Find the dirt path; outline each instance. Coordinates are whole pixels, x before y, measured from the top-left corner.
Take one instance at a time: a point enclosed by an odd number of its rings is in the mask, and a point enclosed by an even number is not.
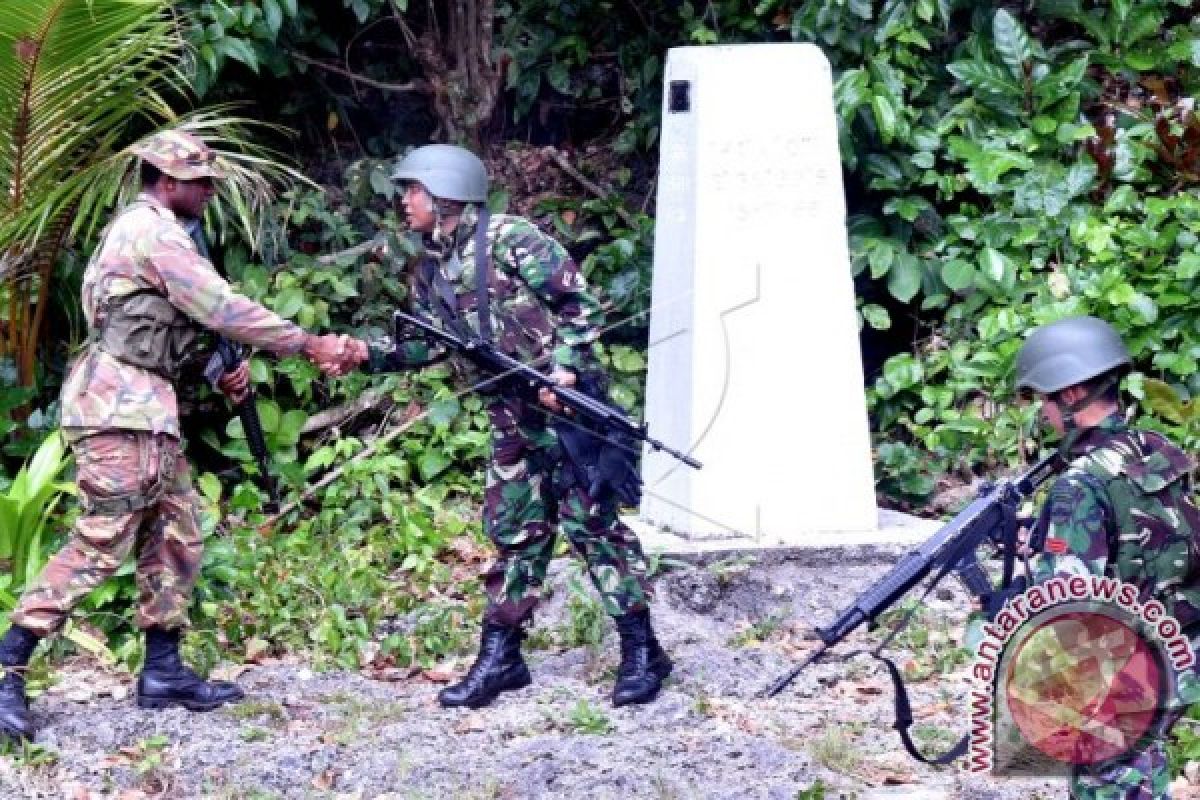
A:
[[[130,678],[74,664],[59,671],[59,683],[35,701],[40,747],[23,758],[0,758],[0,797],[427,798],[859,798],[1057,800],[1066,796],[1062,780],[1002,781],[974,777],[958,769],[929,770],[909,760],[891,730],[891,687],[868,658],[817,665],[780,698],[762,701],[753,695],[813,644],[804,634],[810,621],[823,622],[886,565],[886,554],[854,564],[786,561],[768,565],[731,561],[674,570],[660,579],[654,622],[678,668],[658,702],[646,707],[615,710],[607,702],[616,660],[615,634],[565,587],[571,568],[556,562],[553,593],[539,617],[530,657],[536,684],[479,712],[444,712],[435,705],[438,684],[421,675],[389,683],[346,672],[316,673],[300,664],[255,665],[238,676],[251,698],[239,707],[203,714],[138,712],[130,701]],[[953,658],[952,640],[961,625],[961,597],[945,592],[910,639],[918,671],[940,658],[948,670],[913,686],[921,741],[943,749],[964,729],[965,664]],[[606,632],[599,646],[564,646],[597,630]],[[468,657],[443,667],[463,669]]]

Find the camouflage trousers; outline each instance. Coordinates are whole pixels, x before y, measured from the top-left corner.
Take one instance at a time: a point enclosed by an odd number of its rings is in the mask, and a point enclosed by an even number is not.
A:
[[[191,484],[189,468],[176,438],[140,431],[120,430],[92,434],[71,443],[77,462],[77,486],[84,510],[65,546],[52,558],[36,582],[24,592],[10,620],[42,637],[58,630],[74,607],[91,591],[114,573],[131,552],[136,552],[136,580],[139,592],[136,613],[136,626],[175,629],[186,625],[191,593],[198,576],[203,546],[197,514],[198,498]]]
[[[644,554],[635,534],[619,520],[615,504],[601,504],[588,495],[586,487],[577,486],[554,431],[538,425],[521,424],[505,412],[493,409],[492,453],[487,472],[484,507],[484,529],[498,551],[498,558],[485,573],[484,582],[489,603],[484,616],[489,623],[518,626],[530,616],[540,599],[542,586],[554,550],[559,526],[588,568],[590,576],[610,616],[646,609],[649,592]]]
[[[1113,764],[1092,769],[1079,768],[1072,772],[1070,783],[1070,795],[1073,800],[1163,800],[1169,797],[1168,791],[1170,779],[1166,749],[1162,740],[1158,739],[1141,750],[1124,758]]]

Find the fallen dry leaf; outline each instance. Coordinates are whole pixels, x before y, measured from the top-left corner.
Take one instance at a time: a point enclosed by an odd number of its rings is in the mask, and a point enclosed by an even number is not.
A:
[[[487,728],[483,715],[471,713],[465,716],[455,725],[453,729],[455,733],[462,734],[483,731]]]
[[[91,792],[83,783],[72,781],[61,785],[60,788],[64,800],[97,800],[101,795]]]
[[[446,669],[434,668],[422,671],[421,675],[426,680],[435,683],[448,683],[457,679],[458,675],[456,672]]]
[[[317,789],[326,791],[331,789],[336,781],[338,774],[336,770],[331,768],[323,771],[313,778],[312,782],[312,786]]]

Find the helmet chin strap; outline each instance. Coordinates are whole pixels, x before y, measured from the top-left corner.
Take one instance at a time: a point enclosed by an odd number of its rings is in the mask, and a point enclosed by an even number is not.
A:
[[[1077,425],[1075,417],[1112,388],[1119,383],[1120,376],[1116,374],[1110,374],[1103,380],[1096,382],[1084,397],[1073,403],[1069,404],[1061,400],[1062,392],[1057,392],[1049,397],[1061,408],[1064,429],[1066,434],[1061,449],[1064,452],[1068,451],[1080,437],[1085,430]]]
[[[426,211],[434,213],[434,228],[430,234],[430,238],[436,249],[443,253],[448,251],[453,245],[453,234],[446,232],[443,228],[444,218],[451,217],[457,219],[461,217],[465,207],[451,201],[441,200],[430,195]]]

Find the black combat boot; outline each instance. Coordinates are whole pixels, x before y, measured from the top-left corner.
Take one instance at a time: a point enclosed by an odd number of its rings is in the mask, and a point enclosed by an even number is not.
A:
[[[439,701],[443,707],[460,707],[479,708],[490,704],[501,692],[523,688],[531,684],[531,676],[520,652],[520,645],[524,635],[520,626],[506,626],[485,622],[481,637],[480,650],[476,660],[462,681],[439,692]]]
[[[182,663],[179,652],[180,630],[169,631],[159,628],[146,629],[146,659],[137,685],[137,706],[147,709],[164,709],[174,706],[181,706],[191,711],[209,711],[227,703],[241,701],[245,693],[234,683],[222,681],[204,681],[193,671]]]
[[[33,740],[34,730],[25,692],[25,669],[40,638],[28,630],[13,624],[0,642],[0,664],[4,669],[4,674],[0,681],[0,738]]]
[[[672,670],[672,663],[659,644],[651,627],[648,609],[614,617],[620,635],[621,659],[612,697],[613,706],[619,707],[624,705],[648,703],[656,697],[663,682]]]

